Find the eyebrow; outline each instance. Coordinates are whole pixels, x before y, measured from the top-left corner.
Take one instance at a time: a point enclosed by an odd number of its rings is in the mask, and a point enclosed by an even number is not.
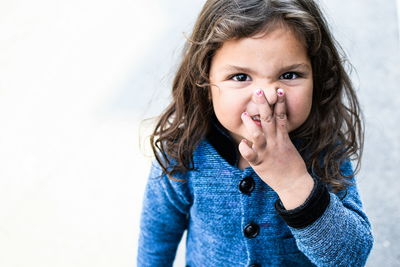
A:
[[[311,69],[309,65],[310,64],[301,63],[297,63],[299,64],[294,64],[286,66],[284,66],[278,70],[280,71],[278,72],[286,72],[291,70],[304,69],[310,70]],[[228,65],[222,70],[227,71],[235,71],[247,73],[256,73],[258,72],[250,68],[232,65]]]

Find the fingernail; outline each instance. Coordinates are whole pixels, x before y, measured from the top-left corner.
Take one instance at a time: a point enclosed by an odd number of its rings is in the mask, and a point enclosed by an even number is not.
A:
[[[279,96],[283,96],[284,94],[284,90],[280,88],[278,89],[277,90],[277,95]]]
[[[248,113],[247,112],[243,112],[242,115],[247,116],[248,116]]]
[[[256,92],[257,97],[258,96],[262,96],[263,95],[263,91],[261,89],[257,89]]]

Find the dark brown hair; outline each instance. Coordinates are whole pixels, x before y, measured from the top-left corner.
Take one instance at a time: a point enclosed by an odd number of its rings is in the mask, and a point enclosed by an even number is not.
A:
[[[346,159],[357,159],[356,173],[359,169],[363,143],[363,128],[359,104],[351,81],[344,68],[345,58],[343,51],[331,34],[322,13],[314,1],[310,0],[209,0],[205,4],[184,47],[183,56],[172,85],[172,102],[161,115],[150,138],[151,145],[156,158],[165,173],[171,177],[178,172],[183,172],[193,169],[193,150],[208,132],[213,111],[210,96],[209,72],[212,57],[225,41],[235,39],[250,37],[266,31],[271,26],[281,23],[287,26],[304,41],[312,64],[314,89],[311,113],[302,126],[290,133],[290,137],[302,140],[299,150],[303,157],[309,170],[319,177],[331,187],[334,192],[345,189],[349,179],[341,174],[340,165]]]

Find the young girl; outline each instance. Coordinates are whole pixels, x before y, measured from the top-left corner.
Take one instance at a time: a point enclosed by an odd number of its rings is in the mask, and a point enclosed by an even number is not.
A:
[[[338,48],[317,5],[311,0],[207,0],[200,14],[185,48],[184,55],[172,87],[173,101],[161,116],[151,137],[151,142],[156,158],[152,167],[144,198],[138,254],[138,266],[171,266],[182,234],[187,228],[186,261],[189,266],[364,266],[373,243],[370,225],[359,198],[350,159],[360,159],[363,134],[358,102],[352,84],[342,65],[344,59],[338,52]]]

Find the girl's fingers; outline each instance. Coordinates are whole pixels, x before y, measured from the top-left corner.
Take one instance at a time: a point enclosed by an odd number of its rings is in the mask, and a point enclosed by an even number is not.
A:
[[[276,120],[276,126],[277,136],[280,137],[287,137],[288,133],[287,126],[287,117],[286,102],[285,93],[283,89],[278,89],[277,92],[277,102],[275,105],[274,112]]]
[[[246,128],[250,138],[250,140],[253,144],[253,148],[257,150],[259,150],[265,147],[266,143],[266,139],[261,127],[258,126],[249,115],[247,112],[243,112],[245,113],[242,113],[242,121]]]
[[[257,154],[250,146],[247,140],[243,139],[239,144],[239,148],[238,146],[239,151],[243,158],[251,164],[254,165],[256,165],[257,161]]]
[[[273,117],[273,111],[264,94],[263,90],[259,89],[257,91],[256,89],[254,96],[256,100],[255,103],[257,103],[259,115],[260,115],[260,119],[263,131],[265,133],[267,140],[275,137],[276,133],[275,125],[275,121]]]

